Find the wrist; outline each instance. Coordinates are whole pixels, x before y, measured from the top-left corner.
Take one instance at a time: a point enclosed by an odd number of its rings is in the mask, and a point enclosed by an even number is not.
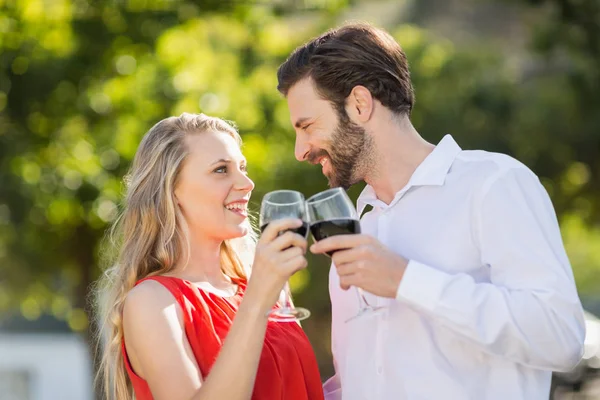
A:
[[[244,296],[244,299],[241,303],[238,310],[238,314],[244,314],[251,319],[258,321],[262,321],[266,322],[268,313],[272,307],[268,306],[263,302],[259,301],[251,296]]]
[[[391,270],[390,278],[389,283],[390,281],[390,291],[388,297],[392,298],[396,298],[397,293],[405,273],[408,264],[407,260],[399,256],[397,267]]]
[[[247,312],[259,318],[264,318],[266,321],[266,316],[273,307],[278,297],[271,298],[265,294],[264,288],[259,288],[249,284],[244,295],[244,300],[240,306],[240,310],[243,305]]]

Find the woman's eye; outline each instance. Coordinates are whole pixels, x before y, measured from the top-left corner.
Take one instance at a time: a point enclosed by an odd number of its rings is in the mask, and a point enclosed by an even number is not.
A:
[[[240,168],[241,171],[247,173],[247,166],[245,165],[241,165]]]
[[[221,173],[227,173],[227,168],[226,166],[222,166],[217,168],[212,172]]]

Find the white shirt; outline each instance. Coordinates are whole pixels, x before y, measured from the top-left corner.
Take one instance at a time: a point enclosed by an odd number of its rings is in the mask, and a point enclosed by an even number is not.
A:
[[[548,400],[552,370],[569,371],[582,357],[585,329],[582,309],[551,201],[537,177],[525,166],[509,156],[481,151],[463,151],[448,134],[416,170],[408,183],[388,205],[377,199],[372,187],[367,186],[358,199],[359,215],[368,203],[374,207],[360,219],[362,232],[373,236],[393,251],[410,260],[394,300],[365,294],[370,304],[387,307],[384,312],[344,322],[359,311],[356,288],[345,291],[340,288],[336,268],[332,266],[329,285],[332,307],[332,347],[337,375],[325,384],[326,399],[360,400],[436,400],[538,400]]]

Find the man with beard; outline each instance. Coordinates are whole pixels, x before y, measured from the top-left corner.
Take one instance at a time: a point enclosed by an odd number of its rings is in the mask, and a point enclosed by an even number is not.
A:
[[[373,208],[360,219],[363,234],[334,236],[312,245],[311,252],[321,254],[335,250],[330,276],[330,293],[332,305],[332,349],[336,374],[324,386],[329,399],[470,399],[485,400],[548,399],[552,370],[569,371],[581,358],[585,332],[582,310],[552,204],[535,174],[514,158],[496,153],[462,150],[449,134],[435,146],[422,139],[409,119],[415,100],[405,53],[389,34],[368,24],[352,24],[330,31],[296,49],[278,70],[278,90],[286,97],[296,135],[295,155],[298,160],[320,165],[331,186],[348,187],[363,180],[368,184],[357,201],[360,215],[368,204]],[[382,310],[345,322],[358,313],[357,287],[365,290],[368,303]]]

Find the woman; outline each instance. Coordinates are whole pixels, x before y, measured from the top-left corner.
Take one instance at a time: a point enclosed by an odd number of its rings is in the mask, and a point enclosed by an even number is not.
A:
[[[113,399],[163,400],[216,399],[322,399],[323,395],[315,355],[299,324],[267,322],[266,314],[274,305],[285,282],[295,271],[306,267],[306,239],[289,231],[278,237],[280,231],[300,226],[301,221],[292,219],[271,222],[256,245],[247,215],[247,206],[254,184],[247,175],[246,162],[240,150],[241,140],[235,129],[223,120],[203,115],[185,114],[160,121],[144,137],[138,149],[129,174],[125,209],[117,225],[121,236],[118,262],[105,274],[100,297],[105,297],[103,332],[105,343],[100,373],[106,397]]]

